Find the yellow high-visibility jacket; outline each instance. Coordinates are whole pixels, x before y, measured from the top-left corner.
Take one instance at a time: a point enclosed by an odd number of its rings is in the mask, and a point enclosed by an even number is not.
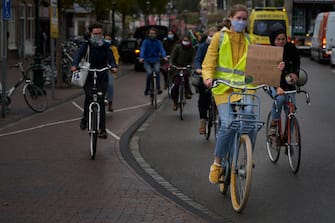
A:
[[[246,33],[242,33],[232,32],[229,30],[223,32],[223,40],[222,37],[222,33],[220,32],[215,33],[208,48],[206,55],[203,62],[202,67],[203,79],[205,80],[209,78],[220,78],[228,80],[234,84],[238,84],[238,82],[244,82],[244,74],[246,63],[246,59],[248,47],[251,41],[250,40]],[[216,104],[227,103],[229,94],[234,90],[224,85],[220,85],[219,87],[213,89],[213,93],[215,100]],[[232,98],[231,97],[232,101],[239,100],[238,96]]]

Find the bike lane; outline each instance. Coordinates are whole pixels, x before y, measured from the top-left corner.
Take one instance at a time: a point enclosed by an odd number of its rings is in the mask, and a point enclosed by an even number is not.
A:
[[[84,98],[79,89],[64,89],[59,92],[64,92],[61,99],[64,103],[54,103],[45,113],[20,116],[20,112],[9,122],[10,114],[2,123],[0,131],[0,141],[2,156],[0,163],[0,222],[206,222],[209,221],[193,213],[190,209],[168,197],[161,194],[159,190],[147,182],[137,171],[133,170],[132,159],[127,152],[128,144],[133,132],[148,118],[153,111],[148,102],[148,98],[143,96],[144,73],[128,73],[115,81],[115,93],[114,112],[107,115],[108,140],[99,140],[96,160],[90,160],[88,138],[87,132],[79,130],[79,122]],[[58,98],[62,93],[56,93]]]

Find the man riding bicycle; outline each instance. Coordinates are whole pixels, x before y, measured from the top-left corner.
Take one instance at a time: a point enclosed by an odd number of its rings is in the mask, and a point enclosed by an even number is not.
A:
[[[144,90],[144,95],[148,95],[149,94],[150,84],[152,77],[152,73],[155,72],[156,74],[157,86],[158,94],[162,94],[162,90],[160,88],[160,58],[162,57],[167,61],[166,53],[161,42],[157,37],[157,29],[153,28],[149,28],[147,36],[149,36],[143,42],[140,50],[139,61],[140,62],[144,62],[144,67],[146,71],[147,74],[145,92]]]
[[[108,43],[106,43],[103,37],[103,28],[102,24],[98,23],[94,23],[89,26],[89,35],[88,40],[83,43],[77,52],[74,58],[71,68],[72,72],[76,71],[80,61],[86,54],[88,48],[89,46],[89,58],[90,68],[93,69],[95,68],[100,69],[105,67],[110,66],[113,72],[117,72],[117,66],[114,59],[113,54]],[[81,120],[80,127],[83,131],[87,128],[88,116],[88,107],[91,100],[92,102],[93,72],[89,72],[86,82],[84,86],[85,96],[84,108],[83,117]],[[108,70],[98,73],[97,80],[97,85],[98,91],[102,92],[102,96],[98,98],[99,103],[101,108],[104,108],[104,100],[107,89],[108,83]],[[105,109],[100,109],[100,121],[101,125],[100,127],[101,131],[98,136],[99,138],[106,139],[107,137],[105,122],[106,115],[105,114]]]

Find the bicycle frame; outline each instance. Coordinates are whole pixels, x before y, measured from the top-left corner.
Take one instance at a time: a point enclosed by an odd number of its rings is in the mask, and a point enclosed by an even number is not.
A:
[[[88,129],[89,133],[95,133],[95,131],[99,131],[100,129],[100,112],[101,108],[99,103],[98,102],[98,97],[103,95],[101,91],[100,93],[97,88],[97,72],[101,72],[110,68],[106,67],[105,68],[99,69],[90,69],[88,70],[93,72],[93,79],[92,96],[92,100],[89,104],[89,108]],[[93,107],[97,106],[97,126],[92,126],[92,123]]]
[[[289,94],[296,93],[305,93],[306,97],[306,104],[310,104],[309,93],[303,90],[299,89],[297,90],[286,91],[284,92],[288,97],[288,99],[284,101],[285,106],[287,106],[287,111],[284,107],[285,117],[285,125],[283,129],[282,123],[280,118],[278,121],[279,137],[281,144],[282,145],[287,144],[285,145],[290,145],[291,143],[291,123],[292,117],[296,117],[296,108],[294,102],[293,104],[292,96]],[[270,95],[273,98],[276,111],[278,113],[278,109],[276,100],[275,99],[280,95],[277,95],[273,97]]]

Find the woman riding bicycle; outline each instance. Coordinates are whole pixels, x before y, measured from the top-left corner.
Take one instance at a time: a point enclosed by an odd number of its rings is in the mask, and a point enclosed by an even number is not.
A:
[[[166,36],[163,40],[163,48],[165,49],[167,57],[168,56],[170,56],[172,51],[177,43],[179,39],[177,35],[173,30],[169,30],[167,37]],[[161,65],[161,71],[164,77],[164,89],[167,89],[169,81],[168,80],[168,72],[169,62],[167,61],[163,61],[163,62]]]
[[[181,43],[176,45],[176,46],[172,52],[170,60],[173,65],[180,67],[185,67],[192,64],[194,59],[195,54],[195,50],[192,45],[191,41],[191,37],[187,35],[184,35],[181,40]],[[178,75],[175,74],[180,71],[176,70],[173,77],[173,86],[171,90],[171,96],[173,100],[174,104],[173,105],[173,110],[177,110],[178,106],[177,104],[179,91],[180,79]],[[187,99],[191,99],[192,95],[191,88],[190,90],[189,75],[190,71],[186,70],[184,71],[185,89],[185,95]]]
[[[111,50],[109,44],[104,41],[103,34],[103,28],[102,24],[98,23],[94,23],[89,26],[89,31],[90,35],[88,40],[83,43],[77,52],[74,58],[71,68],[72,72],[76,71],[80,61],[86,54],[88,46],[90,50],[89,52],[89,56],[90,68],[93,69],[95,68],[100,69],[110,65],[113,72],[117,72],[117,66]],[[88,116],[88,106],[92,99],[93,72],[89,72],[86,82],[84,86],[85,96],[84,108],[83,117],[81,120],[80,127],[83,131],[87,128]],[[103,95],[98,99],[101,108],[104,108],[104,102],[105,94],[107,90],[108,80],[108,70],[98,73],[97,81],[97,85],[98,91],[101,91]],[[100,109],[100,121],[101,125],[100,127],[101,131],[98,136],[103,139],[106,139],[107,137],[105,122],[105,109]]]
[[[238,4],[231,7],[228,17],[231,21],[231,28],[228,30],[222,30],[214,35],[209,46],[202,66],[202,70],[204,82],[207,87],[211,87],[214,78],[218,78],[223,79],[229,82],[240,82],[244,83],[245,79],[244,73],[246,66],[246,58],[249,44],[252,42],[249,36],[245,31],[248,15],[248,9],[243,5]],[[215,154],[214,163],[210,166],[209,181],[213,184],[218,183],[222,172],[222,168],[221,164],[231,146],[232,137],[234,134],[233,130],[228,130],[228,120],[232,118],[226,115],[233,112],[233,107],[228,105],[228,97],[233,91],[233,89],[225,85],[220,85],[212,89],[212,90],[217,106],[221,124],[218,132],[214,156]],[[257,131],[253,130],[249,134],[253,146],[256,139]],[[240,101],[240,96],[235,95],[230,98],[231,101]],[[250,100],[248,96],[246,100]]]
[[[284,95],[284,91],[296,90],[295,84],[299,78],[300,62],[300,57],[298,51],[295,46],[295,45],[287,41],[287,38],[285,29],[281,27],[273,27],[271,32],[269,36],[272,47],[273,46],[284,47],[283,57],[284,67],[281,74],[280,86],[276,88],[272,87],[272,94],[274,97],[277,93],[276,102],[277,106],[273,105],[272,112],[271,111],[272,118],[271,129],[270,134],[275,134],[278,121],[280,118],[281,111],[283,107],[284,103],[288,99],[289,95]],[[293,92],[290,96],[295,104],[295,95]],[[286,105],[284,110],[287,110]]]
[[[201,81],[197,87],[199,95],[198,102],[198,108],[199,112],[200,120],[199,134],[205,134],[206,132],[206,119],[208,119],[207,114],[207,113],[211,99],[211,94],[203,83],[202,79],[201,77]],[[194,65],[195,71],[197,75],[201,75],[202,73],[202,63],[207,51],[208,47],[213,36],[217,31],[217,27],[212,27],[207,30],[205,34],[207,37],[205,41],[199,45],[197,49],[196,54],[194,61]]]

